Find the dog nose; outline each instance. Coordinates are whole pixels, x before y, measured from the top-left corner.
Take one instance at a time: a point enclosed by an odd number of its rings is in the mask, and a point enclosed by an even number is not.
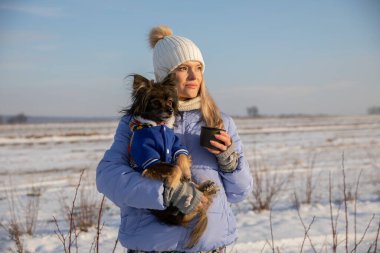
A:
[[[173,108],[171,107],[170,107],[166,110],[168,111],[166,112],[173,113]]]

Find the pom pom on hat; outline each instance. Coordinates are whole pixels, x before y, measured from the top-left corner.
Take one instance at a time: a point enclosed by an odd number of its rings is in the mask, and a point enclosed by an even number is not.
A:
[[[174,34],[173,33],[170,27],[163,25],[160,26],[152,28],[149,34],[149,43],[151,48],[153,49],[158,41],[162,39],[166,36],[170,36]]]
[[[204,71],[205,65],[201,52],[197,46],[190,40],[184,37],[173,35],[172,29],[167,26],[162,25],[151,29],[149,36],[149,43],[153,50],[153,61],[155,77],[157,82],[161,81],[171,72],[177,67],[181,64],[187,61],[196,61],[200,62],[203,66]]]

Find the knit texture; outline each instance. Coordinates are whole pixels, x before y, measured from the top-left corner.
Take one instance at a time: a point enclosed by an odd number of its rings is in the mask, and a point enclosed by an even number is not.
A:
[[[189,111],[199,109],[201,108],[201,100],[200,96],[198,96],[192,99],[181,101],[179,101],[179,108],[178,106],[179,111]]]
[[[187,214],[191,212],[197,207],[201,200],[203,193],[197,189],[193,183],[183,182],[173,190],[165,185],[164,186],[164,202],[166,206],[172,205],[178,208],[179,211],[185,214]]]
[[[200,49],[190,40],[184,37],[172,35],[170,36],[166,36],[158,41],[155,46],[153,50],[153,63],[155,76],[157,82],[161,82],[165,77],[177,67],[181,64],[187,61],[196,61],[200,62],[203,66],[202,71],[204,71],[205,65]]]
[[[234,143],[232,143],[227,149],[226,151],[219,153],[221,154],[216,155],[219,166],[220,171],[227,173],[231,173],[232,172],[237,168],[238,164],[238,162],[239,154],[236,152]]]

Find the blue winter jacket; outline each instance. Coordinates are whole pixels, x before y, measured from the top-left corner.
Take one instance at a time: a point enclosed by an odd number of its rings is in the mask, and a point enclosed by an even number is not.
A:
[[[192,158],[192,179],[199,183],[209,179],[215,182],[220,189],[208,211],[208,225],[199,242],[191,249],[185,248],[191,231],[192,223],[188,228],[167,225],[157,220],[148,209],[165,209],[163,201],[163,192],[164,188],[162,182],[146,178],[131,168],[128,164],[129,159],[127,150],[131,135],[129,124],[131,117],[127,116],[122,117],[116,132],[112,146],[106,152],[97,169],[96,181],[98,190],[113,202],[120,208],[121,220],[118,237],[121,244],[129,249],[149,251],[170,251],[174,250],[187,252],[206,251],[232,244],[237,238],[237,233],[235,219],[229,204],[241,201],[251,193],[253,181],[248,164],[244,156],[242,144],[233,121],[229,116],[222,114],[225,129],[230,134],[240,156],[237,169],[231,173],[223,173],[218,168],[216,157],[200,145],[200,130],[204,123],[198,110],[182,112],[176,120],[175,132],[184,146],[186,146]]]

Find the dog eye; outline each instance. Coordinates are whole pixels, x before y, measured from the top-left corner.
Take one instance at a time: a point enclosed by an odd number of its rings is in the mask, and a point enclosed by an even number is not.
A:
[[[156,99],[155,99],[151,101],[152,106],[156,108],[159,108],[161,105],[160,101]]]
[[[171,100],[170,98],[167,103],[169,106],[172,106],[173,102],[172,98]]]

